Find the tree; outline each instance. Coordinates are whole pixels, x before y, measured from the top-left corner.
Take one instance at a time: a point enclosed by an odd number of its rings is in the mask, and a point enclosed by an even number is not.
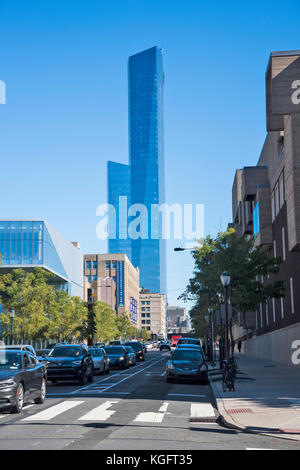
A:
[[[281,259],[270,257],[267,250],[255,248],[253,238],[237,237],[233,228],[223,233],[221,231],[216,238],[209,236],[202,240],[202,245],[193,252],[195,263],[194,276],[190,280],[185,292],[179,298],[186,300],[191,300],[195,302],[195,306],[191,312],[191,316],[193,327],[203,329],[203,322],[199,323],[198,316],[207,314],[208,308],[212,307],[215,311],[224,300],[224,290],[220,278],[222,272],[227,271],[231,277],[229,290],[230,302],[234,312],[256,311],[260,303],[265,303],[268,299],[284,297],[285,291],[283,281],[270,281],[266,284],[262,282],[262,275],[265,280],[267,275],[278,273]]]
[[[125,340],[130,337],[130,336],[132,332],[132,325],[129,318],[128,313],[124,312],[122,313],[116,317],[117,335]]]
[[[93,309],[96,331],[95,335],[98,341],[107,342],[112,341],[118,333],[117,323],[116,319],[117,319],[115,311],[106,303],[101,301],[96,301],[93,305]]]

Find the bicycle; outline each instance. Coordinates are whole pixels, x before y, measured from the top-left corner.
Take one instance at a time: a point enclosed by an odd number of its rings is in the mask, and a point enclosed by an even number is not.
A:
[[[235,387],[234,383],[235,377],[235,371],[234,364],[232,360],[232,358],[231,358],[227,361],[225,360],[223,361],[224,365],[224,369],[222,377],[223,391],[224,392],[228,391],[227,390],[231,391],[235,391]]]
[[[234,378],[235,379],[236,379],[237,373],[237,365],[235,356],[231,356],[228,361],[228,364],[233,368]]]

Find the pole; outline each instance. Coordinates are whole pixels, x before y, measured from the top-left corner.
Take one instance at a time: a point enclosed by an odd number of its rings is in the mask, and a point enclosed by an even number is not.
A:
[[[11,321],[10,328],[11,326],[10,337],[10,345],[14,344],[13,343],[13,318],[11,315],[10,319]]]
[[[225,286],[225,360],[228,360],[228,286]]]
[[[213,310],[211,313],[211,335],[212,351],[212,362],[214,365],[214,325],[213,314]]]

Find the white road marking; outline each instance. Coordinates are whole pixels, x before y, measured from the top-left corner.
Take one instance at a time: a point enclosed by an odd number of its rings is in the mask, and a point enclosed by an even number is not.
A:
[[[191,418],[198,418],[211,417],[215,417],[214,409],[211,404],[207,403],[191,403]]]
[[[62,413],[71,409],[85,402],[83,401],[65,401],[61,403],[60,403],[38,413],[23,419],[22,421],[47,421],[57,416]]]
[[[277,450],[275,449],[258,448],[246,448],[246,450],[258,451],[273,450]]]
[[[168,408],[169,404],[168,402],[164,402],[162,406],[160,407],[159,412],[166,412]]]
[[[105,421],[112,415],[117,411],[108,410],[112,405],[118,403],[118,401],[108,401],[90,411],[80,418],[79,419],[79,420],[90,421]]]
[[[170,393],[166,396],[178,396],[195,397],[204,398],[207,396],[205,395],[194,394],[190,394],[174,393]]]
[[[162,413],[148,412],[142,412],[141,414],[140,412],[134,420],[136,422],[144,422],[161,423],[164,417],[164,414]]]
[[[162,376],[166,375],[166,371],[165,371],[160,375]]]

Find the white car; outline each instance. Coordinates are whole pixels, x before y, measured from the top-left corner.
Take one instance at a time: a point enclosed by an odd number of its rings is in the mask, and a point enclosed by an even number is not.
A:
[[[146,350],[151,349],[153,348],[153,344],[151,343],[146,343],[145,348],[146,346]]]
[[[31,353],[35,356],[36,356],[36,353],[34,348],[32,345],[28,345],[19,344],[15,345],[2,345],[1,344],[0,349],[12,350],[16,350],[27,351]]]
[[[94,374],[99,374],[104,375],[104,374],[109,372],[110,371],[109,360],[106,355],[104,350],[102,348],[94,347],[89,347],[88,349],[88,353],[91,354],[93,361],[94,365],[93,370],[94,370]]]

